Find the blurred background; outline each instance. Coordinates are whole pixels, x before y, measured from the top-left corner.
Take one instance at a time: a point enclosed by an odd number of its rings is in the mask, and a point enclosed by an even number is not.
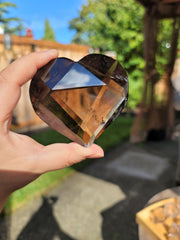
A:
[[[66,57],[76,61],[90,53],[102,53],[117,59],[127,71],[129,80],[129,101],[123,112],[96,142],[105,149],[105,160],[101,160],[97,163],[87,160],[82,163],[66,169],[46,174],[32,184],[14,193],[9,200],[5,207],[0,225],[0,239],[70,239],[95,240],[138,239],[137,225],[135,221],[136,212],[143,208],[148,199],[161,190],[178,185],[180,181],[179,147],[178,147],[180,115],[180,44],[179,40],[180,18],[180,0],[100,0],[38,1],[26,1],[14,0],[10,1],[0,1],[0,70],[18,58],[31,52],[55,48],[59,51],[59,57]],[[11,130],[29,135],[44,145],[56,142],[69,142],[69,140],[47,127],[35,114],[29,99],[29,82],[22,87],[21,98],[13,114]],[[59,196],[55,193],[45,196],[56,187],[70,184],[71,178],[80,173],[84,175],[77,175],[76,184],[83,181],[91,185],[91,179],[85,177],[86,175],[94,178],[94,187],[90,195],[98,196],[93,202],[89,201],[91,197],[87,193],[87,199],[83,200],[83,204],[75,205],[79,211],[84,207],[84,213],[71,216],[66,212],[55,217],[53,213],[53,205],[58,205]],[[88,218],[87,225],[83,225],[83,219],[87,212],[91,212],[103,194],[107,202],[100,211],[101,215],[98,220],[92,216]],[[28,216],[19,225],[18,231],[15,225],[26,211],[23,207],[29,204],[35,199],[40,199],[39,205],[33,211],[29,210]],[[45,230],[42,221],[49,216],[53,223],[45,222],[52,227],[49,237],[45,238]],[[57,218],[63,219],[64,215],[72,219],[77,217],[79,225],[72,222],[68,229],[68,220],[60,221],[61,229]],[[44,230],[36,237],[32,234],[38,226]],[[95,178],[103,180],[105,185],[101,182],[97,190]],[[118,167],[122,169],[126,164],[127,169],[123,172],[117,172]],[[158,166],[160,170],[154,177],[153,173]],[[62,208],[66,205],[67,200],[61,200]],[[131,167],[140,171],[135,174],[131,171]],[[87,185],[78,190],[83,194],[83,190]],[[99,195],[100,189],[105,191]],[[70,197],[74,198],[74,191]],[[12,220],[14,215],[16,220]],[[91,206],[88,210],[87,206]]]

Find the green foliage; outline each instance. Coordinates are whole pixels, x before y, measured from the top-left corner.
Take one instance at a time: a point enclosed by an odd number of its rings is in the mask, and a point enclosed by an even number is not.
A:
[[[56,40],[54,30],[52,28],[48,19],[45,20],[45,24],[44,37],[41,39],[45,40],[49,40],[54,41]]]
[[[9,8],[12,7],[16,8],[17,6],[15,4],[8,2],[1,2],[0,5],[0,22],[2,23],[6,23],[12,20],[12,18],[5,18],[4,15],[5,14],[9,13]]]
[[[143,57],[143,37],[142,30],[144,9],[135,0],[88,0],[86,5],[83,5],[78,17],[70,21],[70,29],[76,30],[76,34],[74,35],[73,42],[87,44],[91,46],[95,49],[98,48],[102,53],[106,51],[115,51],[117,54],[117,58],[122,65],[127,70],[130,83],[130,94],[128,106],[134,108],[138,103],[140,101],[142,89],[144,62]]]
[[[14,4],[10,2],[1,1],[0,4],[0,23],[3,28],[4,28],[5,32],[14,33],[16,33],[19,29],[21,25],[21,29],[22,27],[22,22],[20,18],[14,17],[7,17],[7,16],[10,12],[10,8],[16,8],[18,7]],[[16,25],[13,27],[10,26],[12,23]]]

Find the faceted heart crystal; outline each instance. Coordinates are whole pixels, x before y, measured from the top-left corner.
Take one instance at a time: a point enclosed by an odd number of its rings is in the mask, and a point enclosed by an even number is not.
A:
[[[78,62],[75,62],[66,58],[58,58],[50,62],[40,69],[37,72],[31,82],[30,89],[30,98],[35,111],[41,119],[51,127],[72,140],[85,146],[91,145],[94,141],[105,129],[120,113],[124,107],[127,101],[128,91],[128,79],[125,71],[117,61],[104,55],[98,54],[91,54],[86,56]]]

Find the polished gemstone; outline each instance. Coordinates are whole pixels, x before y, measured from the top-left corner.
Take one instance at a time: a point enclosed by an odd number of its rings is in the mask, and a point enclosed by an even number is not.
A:
[[[120,113],[126,104],[128,95],[128,81],[126,73],[118,61],[104,55],[98,54],[90,54],[81,59],[78,63],[66,58],[58,58],[50,62],[40,69],[37,72],[31,82],[30,89],[30,98],[35,111],[41,119],[51,127],[72,140],[82,145],[87,146],[91,145],[94,141],[105,129]]]

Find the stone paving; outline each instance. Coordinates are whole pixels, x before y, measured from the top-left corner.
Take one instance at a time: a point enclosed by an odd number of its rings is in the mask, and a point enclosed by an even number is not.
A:
[[[138,240],[138,227],[135,221],[135,215],[147,202],[153,195],[167,188],[175,186],[175,178],[178,155],[178,145],[176,141],[166,141],[162,142],[149,142],[139,146],[127,143],[118,147],[107,153],[104,158],[97,160],[93,160],[91,164],[80,172],[77,172],[63,182],[64,183],[52,190],[42,198],[35,199],[25,206],[17,211],[9,217],[0,220],[0,239],[3,240],[83,240]]]

